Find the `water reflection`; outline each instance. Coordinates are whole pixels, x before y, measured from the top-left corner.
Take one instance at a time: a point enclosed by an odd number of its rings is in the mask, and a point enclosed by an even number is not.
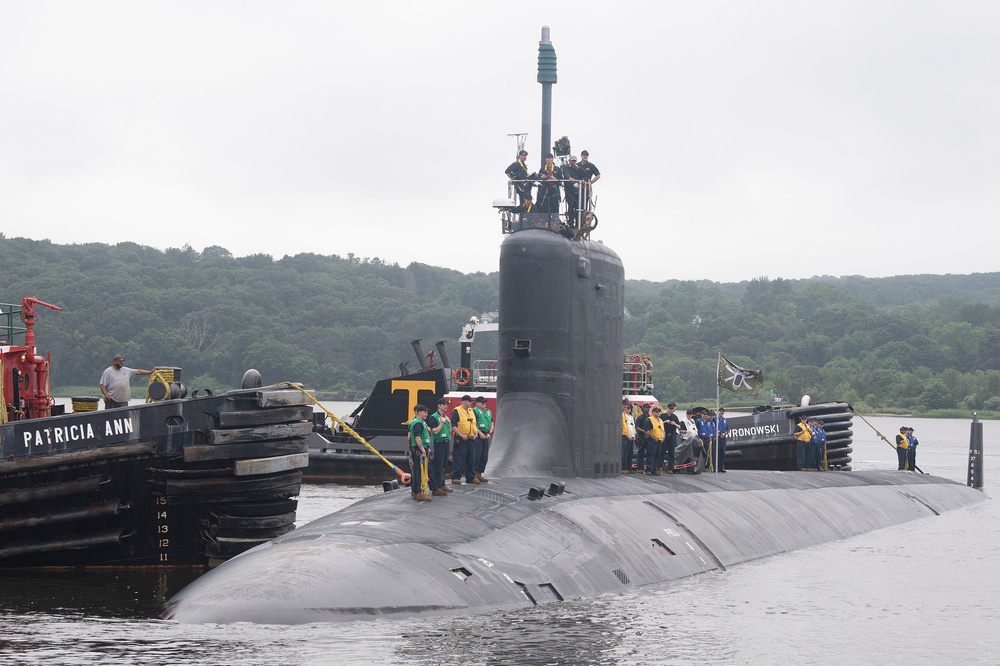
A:
[[[412,623],[402,635],[403,640],[394,651],[397,660],[425,664],[449,663],[472,664],[575,664],[590,665],[621,663],[615,655],[622,642],[622,618],[593,613],[601,604],[581,602],[453,619],[436,623],[429,630],[425,623]]]
[[[25,613],[56,611],[62,615],[104,618],[144,619],[157,615],[159,607],[171,596],[196,578],[201,572],[186,569],[174,571],[142,572],[6,572],[0,573],[0,611]]]

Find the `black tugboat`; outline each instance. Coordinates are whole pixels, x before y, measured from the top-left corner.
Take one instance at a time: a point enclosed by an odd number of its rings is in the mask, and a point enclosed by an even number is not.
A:
[[[750,414],[742,414],[729,417],[726,459],[726,469],[793,471],[797,469],[795,431],[799,416],[823,420],[827,436],[825,451],[827,470],[850,471],[853,451],[853,409],[849,403],[829,402],[810,404],[806,396],[800,405],[759,405],[752,408]]]
[[[434,352],[424,355],[420,340],[411,342],[421,367],[419,372],[402,374],[378,381],[369,395],[344,421],[353,432],[358,434],[384,458],[401,470],[409,471],[407,426],[415,404],[436,405],[441,396],[449,401],[448,413],[460,404],[461,397],[467,394],[485,399],[487,408],[496,414],[498,359],[472,361],[472,346],[477,332],[499,330],[497,321],[481,321],[479,317],[472,317],[460,334],[461,359],[459,367],[451,368],[443,341],[437,343],[437,358],[445,366],[435,367]],[[337,483],[351,485],[373,485],[395,477],[392,469],[350,432],[335,423],[331,426],[320,412],[310,439],[309,464],[303,480],[312,483]],[[624,359],[622,393],[637,405],[657,402],[652,393],[651,374],[638,355]]]
[[[292,530],[311,428],[313,410],[308,396],[293,386],[261,386],[257,371],[248,371],[243,389],[216,395],[204,391],[187,398],[178,367],[157,372],[151,378],[146,404],[97,411],[97,398],[74,398],[70,414],[49,396],[49,358],[38,354],[35,347],[36,307],[60,308],[26,297],[20,305],[0,305],[0,386],[4,404],[0,412],[0,568],[207,567]]]
[[[448,411],[458,406],[462,394],[485,398],[487,407],[496,414],[496,391],[500,373],[498,359],[472,360],[472,349],[477,333],[498,331],[499,323],[495,317],[474,317],[463,327],[459,338],[460,360],[458,367],[452,368],[443,342],[436,343],[436,358],[444,367],[435,367],[435,352],[425,354],[418,339],[412,343],[421,368],[419,372],[383,379],[377,382],[370,394],[344,421],[399,470],[409,471],[407,428],[414,404],[435,405],[442,396],[449,401]],[[811,403],[807,395],[798,406],[779,402],[730,410],[725,468],[788,471],[796,470],[796,441],[794,435],[799,416],[823,419],[827,433],[826,460],[828,470],[851,470],[853,434],[853,412],[850,404],[839,402]],[[336,424],[331,427],[318,412],[315,428],[310,438],[309,461],[304,480],[311,483],[336,483],[352,485],[373,485],[395,477],[392,470],[357,438]],[[628,398],[637,412],[642,403],[660,404],[654,394],[653,373],[644,354],[633,354],[622,357],[622,396]],[[684,469],[698,469],[696,465],[685,465]]]

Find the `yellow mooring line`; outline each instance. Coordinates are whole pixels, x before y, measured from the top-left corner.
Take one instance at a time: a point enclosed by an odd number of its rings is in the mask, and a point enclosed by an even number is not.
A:
[[[859,412],[849,405],[852,412],[859,417],[884,441],[894,449],[898,448],[895,443],[891,441],[885,436]],[[916,465],[914,466],[916,471],[922,474],[926,474]]]
[[[332,413],[307,391],[297,384],[290,382],[282,382],[281,384],[297,389],[305,395],[316,405],[320,407],[332,420],[340,425],[342,429],[361,443],[375,455],[391,468],[394,473],[398,475],[400,479],[400,483],[406,485],[410,483],[411,475],[403,471],[387,459],[360,435],[356,432],[342,420]]]

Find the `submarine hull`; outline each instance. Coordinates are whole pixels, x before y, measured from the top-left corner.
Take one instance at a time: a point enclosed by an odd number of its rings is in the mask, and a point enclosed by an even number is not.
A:
[[[615,253],[599,243],[574,241],[538,228],[512,233],[501,246],[501,321],[496,431],[491,448],[487,485],[453,485],[455,492],[427,503],[412,501],[407,488],[370,498],[316,521],[230,560],[181,591],[165,606],[165,616],[183,622],[226,622],[295,623],[473,613],[582,599],[639,589],[974,504],[984,498],[980,492],[942,479],[899,471],[822,473],[743,470],[720,475],[619,476],[623,286],[623,266]]]
[[[590,598],[603,594],[627,592],[854,535],[971,505],[985,499],[980,491],[935,477],[893,470],[826,474],[802,472],[734,471],[724,477],[713,475],[569,480],[563,493],[530,499],[531,488],[549,488],[552,477],[502,479],[487,486],[458,486],[453,494],[425,503],[413,503],[404,489],[371,497],[237,557],[182,590],[165,606],[165,617],[182,622],[308,623],[484,612]]]

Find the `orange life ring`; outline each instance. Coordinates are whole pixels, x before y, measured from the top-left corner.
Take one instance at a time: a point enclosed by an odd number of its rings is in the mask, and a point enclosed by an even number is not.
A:
[[[453,371],[452,378],[458,386],[465,386],[470,382],[471,376],[471,371],[467,368],[458,368]]]

